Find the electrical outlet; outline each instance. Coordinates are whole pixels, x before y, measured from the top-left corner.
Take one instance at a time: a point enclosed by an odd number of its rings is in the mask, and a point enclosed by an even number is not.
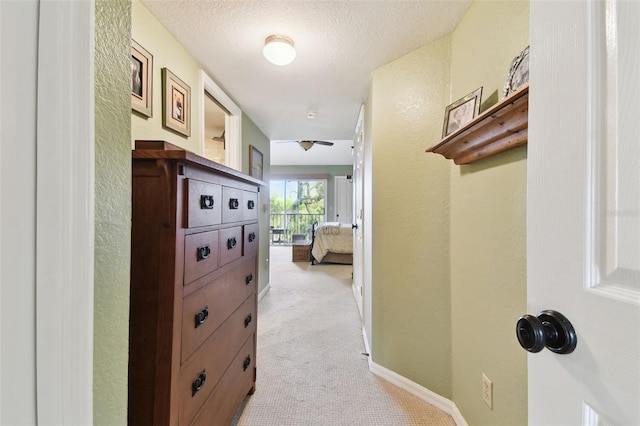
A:
[[[482,397],[484,401],[491,410],[492,408],[492,397],[493,399],[492,390],[493,392],[492,386],[492,382],[483,372],[482,377]]]

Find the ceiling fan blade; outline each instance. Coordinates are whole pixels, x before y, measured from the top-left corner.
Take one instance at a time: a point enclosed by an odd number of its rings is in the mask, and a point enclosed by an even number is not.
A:
[[[277,141],[276,143],[280,144],[285,143],[297,143],[299,142],[294,140],[291,140],[287,141]]]
[[[222,134],[219,136],[215,136],[211,137],[211,140],[218,142],[225,142],[225,134],[226,130],[223,130]]]
[[[323,141],[311,141],[315,144],[330,146],[333,146],[334,144],[333,142]]]

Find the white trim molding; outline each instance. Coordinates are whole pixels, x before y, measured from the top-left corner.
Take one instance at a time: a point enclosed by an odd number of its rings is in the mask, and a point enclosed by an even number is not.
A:
[[[92,424],[93,420],[94,232],[95,133],[94,118],[94,59],[95,1],[79,1],[65,2],[41,1],[40,6],[38,65],[36,220],[36,317],[37,424]]]
[[[263,290],[261,291],[260,292],[258,296],[258,301],[259,303],[262,299],[267,293],[270,289],[271,288],[270,283],[267,283],[267,284]]]
[[[205,124],[204,113],[205,109],[204,105],[205,99],[204,94],[205,90],[231,114],[226,116],[225,121],[226,138],[228,145],[225,150],[225,162],[227,166],[242,172],[242,111],[233,101],[208,75],[204,70],[200,70],[200,92],[202,103],[200,110],[201,112],[201,134],[204,136],[200,142],[201,149],[201,153],[204,153],[204,144]]]
[[[454,402],[386,368],[374,362],[369,346],[365,328],[363,326],[363,336],[366,351],[369,355],[368,359],[370,371],[377,376],[398,387],[408,392],[422,400],[440,409],[451,416],[458,426],[469,426]]]

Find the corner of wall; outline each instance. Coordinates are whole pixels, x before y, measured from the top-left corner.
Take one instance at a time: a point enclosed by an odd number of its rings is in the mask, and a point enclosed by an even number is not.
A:
[[[260,186],[259,201],[259,220],[262,225],[260,228],[260,245],[258,259],[258,291],[260,299],[269,289],[270,266],[269,261],[269,229],[268,225],[270,220],[269,216],[270,196],[269,186]],[[255,146],[263,155],[263,179],[267,184],[270,179],[271,170],[270,163],[270,141],[246,114],[242,120],[242,152],[247,154],[242,156],[247,161],[243,160],[243,173],[249,173],[248,152],[251,145]]]
[[[425,153],[426,149],[440,139],[443,111],[449,100],[450,37],[446,36],[376,70],[373,75],[372,90],[371,128],[366,147],[371,151],[372,223],[371,229],[372,265],[371,281],[372,307],[372,352],[377,363],[445,397],[451,397],[451,338],[449,272],[449,164],[442,159]]]
[[[131,139],[130,61],[131,5],[128,1],[120,2],[100,0],[95,3],[95,162],[95,244],[94,324],[94,425],[127,424],[129,307],[130,232],[131,216]]]
[[[527,376],[526,353],[519,348],[513,333],[514,321],[526,307],[526,147],[521,147],[479,161],[468,166],[451,166],[451,259],[453,399],[460,411],[471,424],[527,424]],[[529,44],[529,1],[518,0],[507,2],[475,1],[452,36],[452,93],[454,100],[483,85],[483,98],[497,103],[512,59]],[[481,396],[482,373],[493,381],[495,388],[493,410],[486,406]],[[469,333],[468,326],[479,319],[492,326],[483,328],[481,333]]]

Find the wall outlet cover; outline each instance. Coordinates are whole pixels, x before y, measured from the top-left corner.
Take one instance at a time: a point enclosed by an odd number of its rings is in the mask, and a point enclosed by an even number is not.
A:
[[[484,401],[491,410],[492,408],[492,401],[493,397],[492,392],[493,391],[492,386],[492,382],[483,372],[482,377],[482,396]]]

